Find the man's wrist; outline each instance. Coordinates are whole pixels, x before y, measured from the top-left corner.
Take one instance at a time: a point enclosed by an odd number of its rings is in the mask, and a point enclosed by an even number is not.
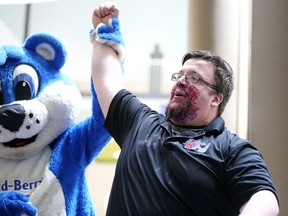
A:
[[[119,27],[119,22],[117,18],[110,18],[107,23],[108,24],[101,23],[94,29],[92,29],[89,33],[89,37],[92,44],[101,43],[99,44],[104,44],[114,49],[116,52],[121,63],[124,61],[125,53],[125,49],[124,44],[121,33]]]
[[[97,34],[96,29],[97,28],[90,30],[89,35],[90,43],[91,41],[92,45],[94,40],[97,40],[95,39]]]

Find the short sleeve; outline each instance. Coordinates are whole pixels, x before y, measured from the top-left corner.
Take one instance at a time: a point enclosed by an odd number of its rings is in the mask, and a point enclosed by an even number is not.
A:
[[[249,200],[252,195],[261,190],[268,190],[273,192],[278,199],[276,190],[272,182],[272,180],[264,160],[262,156],[258,150],[252,145],[248,142],[244,142],[233,146],[229,150],[225,163],[225,172],[226,188],[227,194],[231,199],[234,206],[239,209]]]
[[[116,94],[111,103],[108,112],[104,125],[107,130],[115,140],[121,148],[123,141],[132,127],[135,128],[132,124],[138,124],[136,123],[142,119],[138,115],[139,111],[144,105],[137,99],[135,95],[131,94],[128,90],[122,89]]]

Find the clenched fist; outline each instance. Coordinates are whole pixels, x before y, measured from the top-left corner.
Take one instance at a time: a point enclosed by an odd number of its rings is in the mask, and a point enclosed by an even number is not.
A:
[[[115,4],[111,3],[103,3],[105,4],[101,4],[94,9],[92,17],[92,23],[94,28],[95,28],[101,23],[107,24],[109,19],[113,17],[119,18],[119,10]]]

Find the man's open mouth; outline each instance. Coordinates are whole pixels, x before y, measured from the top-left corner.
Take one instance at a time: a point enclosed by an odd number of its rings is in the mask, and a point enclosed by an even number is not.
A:
[[[179,97],[184,96],[184,94],[175,94],[175,96]]]
[[[185,92],[182,90],[176,90],[175,92],[175,96],[180,97],[185,96]]]

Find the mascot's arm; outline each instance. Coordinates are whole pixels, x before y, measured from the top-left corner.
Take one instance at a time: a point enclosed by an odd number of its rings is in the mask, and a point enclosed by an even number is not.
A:
[[[29,198],[25,195],[15,192],[3,192],[1,193],[0,194],[0,215],[3,216],[20,216],[24,215],[31,216],[35,216],[37,212],[37,210],[33,205],[28,202]]]
[[[108,21],[104,23],[100,23],[94,30],[90,32],[90,38],[93,43],[93,59],[92,68],[93,72],[92,89],[92,117],[91,117],[80,123],[75,125],[67,131],[64,139],[69,143],[73,143],[77,144],[72,146],[70,145],[63,145],[63,148],[67,148],[67,151],[61,151],[64,152],[71,152],[72,150],[73,160],[77,163],[81,163],[87,165],[94,159],[111,139],[111,137],[104,127],[105,115],[106,115],[111,101],[114,96],[120,89],[124,88],[123,77],[124,51],[124,44],[120,30],[120,25],[116,14],[117,9],[113,7],[114,15],[117,17],[111,18],[110,15],[106,17]],[[108,57],[111,53],[116,56],[112,63],[112,68],[109,60],[102,64],[100,59]],[[98,45],[103,45],[105,50],[109,50],[106,57],[103,50],[98,50]],[[109,70],[107,73],[98,68],[98,66],[103,69],[108,65]],[[117,73],[113,70],[116,68]],[[96,96],[95,89],[97,93]]]
[[[91,164],[90,163],[101,151],[105,146],[111,139],[110,135],[104,127],[104,125],[105,119],[99,104],[98,98],[94,90],[93,83],[94,82],[91,82],[92,104],[92,116],[84,121],[83,123],[82,121],[82,128],[85,129],[85,130],[82,137],[78,142],[83,144],[84,139],[86,144],[85,149],[85,158],[89,161],[86,161],[87,164]],[[81,128],[81,123],[80,126]]]
[[[104,127],[104,122],[105,120],[99,104],[98,99],[93,88],[93,83],[92,86],[92,116],[79,123],[74,125],[65,132],[62,136],[58,138],[62,145],[57,145],[56,149],[64,158],[68,157],[71,165],[72,161],[76,164],[82,164],[84,168],[89,165],[92,161],[101,151],[104,147],[111,139],[111,137]]]

